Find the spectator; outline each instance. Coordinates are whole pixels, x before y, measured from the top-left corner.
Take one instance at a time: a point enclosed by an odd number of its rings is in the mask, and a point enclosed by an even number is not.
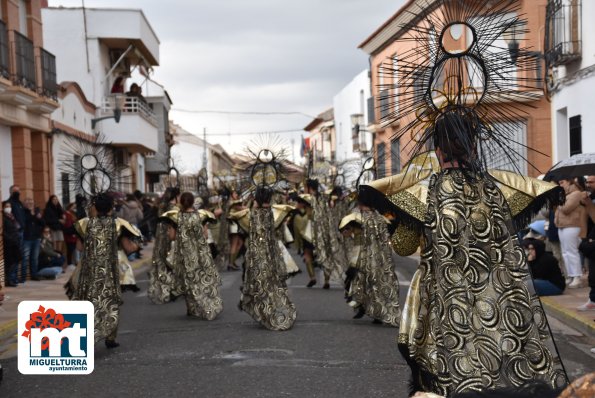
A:
[[[124,93],[124,79],[122,76],[118,76],[120,77],[117,77],[112,86],[111,91],[112,94],[117,94]]]
[[[3,212],[3,238],[4,252],[5,274],[7,278],[7,286],[14,287],[18,286],[17,269],[18,264],[21,259],[21,254],[19,232],[20,226],[12,213],[12,207],[9,201],[2,202]]]
[[[67,205],[65,216],[65,220],[63,234],[64,232],[64,239],[66,246],[66,255],[67,265],[74,265],[76,261],[74,260],[75,254],[77,237],[76,235],[76,231],[74,226],[77,221],[76,212],[76,207],[75,203],[71,203]]]
[[[54,244],[52,241],[52,232],[50,228],[46,226],[43,231],[43,237],[41,241],[41,250],[39,260],[39,267],[38,276],[50,279],[56,279],[57,275],[63,272],[63,267],[65,263],[65,259],[62,254],[54,249]]]
[[[76,216],[77,220],[80,220],[87,217],[87,215],[86,208],[88,203],[86,197],[81,194],[77,194],[75,198],[76,208]]]
[[[25,219],[25,210],[24,206],[20,200],[20,188],[18,185],[14,185],[9,188],[10,196],[8,200],[10,202],[12,210],[12,214],[17,222],[18,226],[18,249],[20,253],[19,262],[21,262],[24,256],[24,248],[23,244]],[[15,270],[15,273],[18,272],[18,263]]]
[[[588,221],[589,228],[587,238],[581,242],[579,247],[584,256],[588,259],[588,281],[590,289],[589,297],[586,303],[576,308],[580,311],[595,310],[595,175],[591,175],[586,178],[586,188],[591,194],[581,202],[585,207],[585,209],[589,216]]]
[[[122,203],[119,216],[135,226],[138,227],[143,218],[143,214],[140,206],[134,195],[128,194],[126,197],[126,201]]]
[[[55,250],[61,253],[64,253],[64,239],[63,230],[65,222],[65,218],[64,211],[56,195],[51,195],[44,210],[44,218],[46,225],[50,228]]]
[[[20,282],[24,284],[27,273],[27,266],[30,265],[30,274],[32,280],[39,280],[37,275],[38,269],[38,261],[40,250],[40,244],[42,235],[42,231],[45,224],[39,207],[34,207],[34,202],[32,198],[25,198],[25,220],[23,246],[23,259],[21,269],[21,275]]]
[[[151,199],[145,197],[142,203],[143,219],[141,223],[140,228],[141,232],[145,238],[146,242],[151,242],[154,234],[154,227],[156,223],[157,217],[157,211]]]
[[[567,179],[563,179],[558,183],[566,191],[566,201],[564,205],[558,206],[555,215],[555,224],[557,225],[562,252],[566,268],[567,288],[577,288],[581,287],[582,266],[578,248],[582,237],[586,237],[586,215],[585,206],[581,204],[581,200],[587,196],[586,192],[581,192],[575,181]]]
[[[561,295],[565,288],[566,284],[556,259],[551,253],[545,251],[545,243],[537,239],[525,239],[523,243],[527,256],[528,264],[531,272],[536,293],[540,296],[544,296]]]

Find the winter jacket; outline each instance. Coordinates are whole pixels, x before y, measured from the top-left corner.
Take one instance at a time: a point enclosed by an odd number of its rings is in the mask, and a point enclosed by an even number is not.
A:
[[[550,253],[545,251],[545,243],[539,240],[525,240],[524,245],[528,243],[534,246],[536,257],[534,261],[529,261],[528,263],[533,279],[547,280],[563,291],[566,286],[565,280],[561,272],[557,259]]]
[[[46,223],[50,228],[51,230],[55,231],[63,229],[63,225],[60,223],[60,219],[62,219],[64,212],[62,208],[48,205],[44,210],[44,219]]]
[[[45,224],[43,217],[39,218],[36,215],[39,210],[37,207],[33,215],[29,209],[25,209],[25,216],[24,235],[23,239],[28,241],[31,240],[41,239],[42,235],[43,228]]]
[[[14,216],[8,216],[3,212],[3,231],[4,260],[7,265],[11,265],[17,263],[21,260],[21,245],[19,235],[19,226]]]
[[[137,201],[127,201],[121,207],[119,216],[127,221],[132,224],[138,226],[143,219],[143,213]]]
[[[580,202],[584,195],[576,186],[571,185],[566,195],[566,201],[564,205],[558,206],[555,216],[555,223],[558,228],[578,227],[581,228],[580,236],[585,237],[587,233],[587,215],[585,207]]]

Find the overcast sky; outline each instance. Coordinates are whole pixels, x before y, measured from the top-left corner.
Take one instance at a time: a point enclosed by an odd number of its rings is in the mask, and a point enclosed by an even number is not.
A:
[[[252,137],[240,133],[260,131],[303,129],[311,119],[301,115],[254,115],[187,113],[175,110],[209,110],[261,112],[300,112],[314,116],[331,107],[333,97],[360,72],[368,67],[368,56],[356,47],[401,7],[403,0],[129,0],[85,0],[85,7],[138,8],[142,9],[160,41],[160,64],[155,70],[153,78],[165,86],[174,104],[169,118],[191,132],[202,136],[203,126],[213,135],[206,136],[209,142],[220,143],[230,152],[243,150],[242,144]],[[50,6],[80,7],[82,0],[49,0]],[[284,134],[288,142],[294,137],[298,148],[299,133]]]

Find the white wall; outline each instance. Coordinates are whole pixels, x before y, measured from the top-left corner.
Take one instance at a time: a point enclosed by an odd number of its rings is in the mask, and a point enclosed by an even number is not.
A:
[[[10,186],[13,185],[12,147],[11,130],[9,126],[4,125],[0,125],[0,189],[1,187],[0,198],[2,201],[8,199]]]
[[[569,142],[568,138],[569,130],[568,121],[571,117],[581,115],[582,139],[582,153],[588,153],[595,152],[595,114],[593,106],[593,93],[595,93],[595,72],[591,72],[591,76],[575,81],[573,84],[562,86],[560,90],[553,95],[552,102],[553,160],[553,164],[569,156]],[[589,0],[583,0],[582,5],[582,58],[568,67],[561,66],[557,68],[557,77],[561,78],[570,73],[586,69],[595,65],[595,24],[591,21],[595,13],[595,1]]]
[[[360,158],[361,154],[353,152],[352,131],[351,120],[350,115],[360,113],[364,115],[363,120],[365,127],[367,124],[367,99],[371,96],[370,91],[370,81],[368,75],[368,69],[361,72],[333,98],[334,120],[337,140],[336,141],[336,156],[338,163],[347,160]],[[361,103],[360,96],[361,91],[363,91],[363,104]]]

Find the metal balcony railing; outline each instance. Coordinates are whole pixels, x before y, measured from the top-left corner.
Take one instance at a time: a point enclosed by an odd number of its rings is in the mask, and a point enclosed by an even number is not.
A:
[[[114,110],[118,107],[122,112],[122,116],[133,114],[137,114],[141,116],[150,123],[156,127],[158,126],[157,118],[154,112],[144,100],[136,96],[129,96],[122,94],[117,94],[115,95],[110,95],[103,98],[101,108],[102,114],[107,115],[112,115]]]
[[[57,93],[58,89],[56,78],[56,63],[55,56],[49,52],[42,48],[41,47],[40,51],[42,74],[42,84],[39,90],[40,94],[46,97],[52,98],[53,100],[57,101]]]
[[[19,32],[14,31],[14,52],[16,63],[16,70],[13,76],[13,82],[16,84],[34,91],[36,90],[35,63],[33,42]]]
[[[0,20],[0,76],[6,79],[10,79],[10,71],[9,48],[8,33],[6,25],[4,21]]]
[[[546,9],[545,56],[549,64],[553,66],[565,64],[581,58],[582,52],[582,42],[581,38],[582,22],[582,8],[580,0],[549,0]]]
[[[376,122],[375,111],[374,101],[374,97],[369,97],[367,100],[367,105],[368,121],[367,119],[368,125],[372,125]]]
[[[381,90],[379,94],[379,102],[380,118],[381,120],[387,117],[389,113],[390,104],[389,103],[389,90]]]

